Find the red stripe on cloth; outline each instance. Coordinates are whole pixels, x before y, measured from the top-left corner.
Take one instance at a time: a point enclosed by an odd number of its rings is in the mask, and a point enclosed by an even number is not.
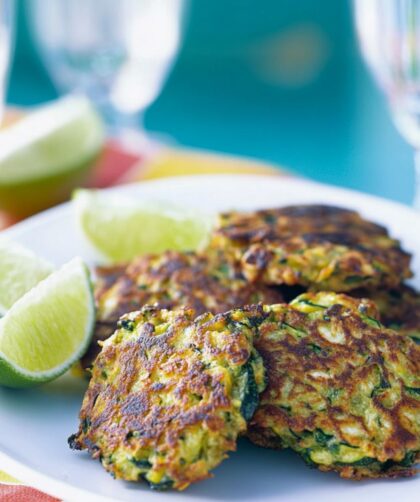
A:
[[[59,499],[50,496],[35,489],[23,486],[13,485],[0,485],[0,502],[59,502]]]
[[[146,158],[143,156],[133,154],[123,149],[116,142],[109,140],[106,144],[103,152],[100,156],[96,164],[93,168],[89,186],[91,188],[103,188],[110,187],[119,183],[127,182],[131,177],[131,172],[135,173],[134,179],[139,179],[141,172],[145,169],[142,165],[142,161]],[[13,217],[0,210],[0,231],[12,225],[18,221]]]
[[[125,178],[134,165],[139,165],[139,161],[143,159],[140,155],[134,154],[123,149],[116,142],[109,140],[106,145],[102,154],[93,170],[90,186],[94,188],[104,188],[112,186],[121,182],[122,178]]]

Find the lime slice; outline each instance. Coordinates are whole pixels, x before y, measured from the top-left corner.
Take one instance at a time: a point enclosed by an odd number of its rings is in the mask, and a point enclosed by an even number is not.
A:
[[[42,281],[19,300],[13,306],[0,321],[0,384],[11,387],[27,387],[54,379],[66,371],[85,351],[90,340],[94,324],[94,303],[88,270],[80,259],[76,258]]]
[[[154,202],[143,202],[97,191],[79,190],[74,194],[74,200],[78,222],[87,240],[106,261],[113,262],[126,262],[141,254],[150,253],[158,253],[168,250],[194,250],[203,246],[207,242],[213,222],[213,218],[195,211],[173,205]]]
[[[88,100],[84,98],[71,96],[40,108],[0,132],[0,207],[17,216],[24,216],[63,200],[70,195],[72,190],[86,180],[93,161],[101,150],[104,142],[104,129],[100,118]]]
[[[38,257],[33,253],[27,249],[6,239],[0,238],[0,315],[2,315],[21,297],[52,272],[54,268],[50,263]]]

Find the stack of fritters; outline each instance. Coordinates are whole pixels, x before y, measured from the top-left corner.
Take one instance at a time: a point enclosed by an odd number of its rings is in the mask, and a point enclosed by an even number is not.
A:
[[[270,382],[252,424],[250,435],[258,444],[275,447],[279,445],[294,448],[308,461],[324,470],[338,470],[343,477],[388,477],[412,474],[420,439],[419,370],[419,351],[408,337],[418,342],[420,331],[420,295],[402,282],[412,276],[409,266],[411,256],[402,250],[398,241],[390,237],[385,228],[365,220],[357,212],[329,206],[309,205],[259,211],[247,214],[234,212],[222,214],[211,240],[211,247],[233,253],[240,264],[244,276],[251,282],[280,286],[296,286],[314,291],[345,292],[359,298],[371,298],[375,303],[376,312],[369,306],[342,295],[322,293],[311,306],[311,295],[302,296],[288,307],[273,307],[273,323],[260,325],[256,346],[263,356]],[[383,375],[393,359],[401,363],[399,367],[394,366],[396,382],[392,393],[383,377],[382,382],[388,401],[381,402],[379,395],[381,391],[370,389],[368,380],[375,381],[371,374]],[[366,444],[348,441],[334,422],[334,414],[340,417]],[[359,411],[370,403],[351,389],[358,389],[368,395],[372,391],[370,406],[383,407],[390,416],[389,420],[367,408],[365,417]],[[339,342],[332,337],[323,337],[331,328],[330,323],[342,338]],[[377,319],[406,337],[401,338],[383,328]],[[375,348],[376,336],[380,339],[387,357]],[[305,318],[302,305],[306,305],[306,313],[316,310],[315,319]],[[327,400],[330,391],[342,396],[335,402]],[[378,370],[369,369],[371,359],[379,362]],[[405,373],[408,377],[403,382],[397,379]],[[359,308],[367,309],[362,317],[358,312]],[[342,384],[339,394],[335,387]],[[374,343],[362,343],[366,338]],[[388,432],[378,433],[383,427]]]
[[[238,435],[246,432],[252,441],[265,447],[292,448],[308,463],[321,469],[338,471],[343,477],[356,479],[413,475],[420,453],[420,347],[415,343],[420,337],[420,294],[403,283],[411,274],[410,257],[384,228],[361,218],[356,212],[333,207],[314,205],[221,215],[206,250],[196,253],[172,252],[141,257],[126,266],[99,269],[96,294],[98,323],[95,338],[83,362],[89,367],[99,349],[97,340],[106,340],[93,368],[91,381],[83,404],[79,432],[69,441],[75,449],[87,449],[116,477],[131,480],[146,479],[153,488],[182,488],[202,479],[235,448]],[[109,338],[122,314],[140,309],[121,318],[117,332]],[[309,291],[285,304],[303,291]]]
[[[362,218],[357,212],[332,206],[314,205],[301,205],[244,213],[233,212],[221,214],[216,228],[213,233],[210,246],[235,256],[244,275],[250,282],[281,286],[295,286],[314,291],[346,292],[357,297],[369,297],[378,303],[382,320],[385,325],[420,339],[420,294],[402,283],[411,276],[410,263],[411,255],[401,249],[399,241],[391,238],[385,228]],[[288,296],[287,291],[282,293]]]

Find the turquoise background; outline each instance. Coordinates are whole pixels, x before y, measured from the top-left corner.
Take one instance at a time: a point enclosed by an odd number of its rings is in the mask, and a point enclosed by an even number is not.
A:
[[[376,88],[359,55],[352,24],[350,3],[345,0],[230,0],[192,0],[182,49],[176,64],[160,96],[146,114],[146,129],[168,135],[180,144],[259,158],[286,166],[297,173],[330,183],[355,188],[410,204],[413,194],[414,178],[411,149],[400,137],[391,122],[384,99]],[[10,77],[8,101],[13,104],[32,105],[54,98],[57,94],[38,58],[29,34],[23,0],[19,4],[16,50]]]

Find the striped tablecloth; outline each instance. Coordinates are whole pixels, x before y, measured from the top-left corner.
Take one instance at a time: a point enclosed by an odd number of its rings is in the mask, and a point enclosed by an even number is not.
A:
[[[173,176],[218,173],[285,175],[282,170],[270,165],[246,159],[181,148],[163,147],[152,154],[141,156],[128,153],[111,142],[109,142],[101,159],[95,169],[91,186],[100,188],[107,187],[122,183]],[[30,487],[24,485],[4,472],[0,472],[0,502],[51,502],[57,499]],[[10,216],[0,213],[0,229],[16,223]]]

